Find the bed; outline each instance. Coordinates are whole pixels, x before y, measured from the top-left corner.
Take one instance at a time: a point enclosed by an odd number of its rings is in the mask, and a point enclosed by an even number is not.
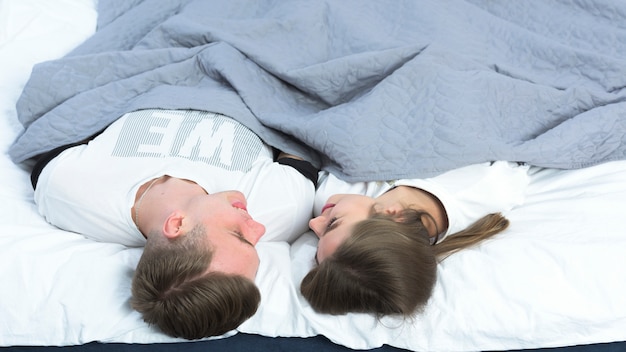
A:
[[[529,350],[575,352],[626,351],[626,215],[626,5],[619,1],[364,1],[286,1],[30,0],[0,0],[0,139],[1,143],[0,204],[0,347],[13,351],[54,350],[83,351],[227,350],[232,351],[480,351]],[[33,156],[52,147],[83,139],[107,125],[120,113],[160,103],[162,108],[203,107],[208,97],[198,92],[208,91],[221,100],[220,111],[240,118],[267,141],[304,156],[349,181],[403,177],[430,177],[463,165],[499,159],[529,162],[533,173],[524,203],[505,214],[513,225],[493,240],[445,259],[439,267],[439,280],[426,310],[409,320],[354,314],[333,317],[314,313],[299,293],[299,281],[314,263],[316,237],[307,231],[293,243],[261,242],[257,247],[262,261],[256,281],[263,295],[260,310],[236,331],[196,342],[170,338],[144,323],[129,305],[130,281],[141,250],[108,243],[98,243],[51,226],[36,211],[29,176]],[[408,16],[429,36],[414,36]],[[422,140],[406,140],[419,127]],[[417,116],[424,120],[395,120],[395,116]],[[480,122],[457,115],[491,117]],[[87,67],[98,68],[99,75],[86,74]],[[130,91],[138,92],[133,99],[120,99]],[[155,65],[149,69],[135,65],[139,61]],[[210,32],[198,32],[207,23],[213,26]]]

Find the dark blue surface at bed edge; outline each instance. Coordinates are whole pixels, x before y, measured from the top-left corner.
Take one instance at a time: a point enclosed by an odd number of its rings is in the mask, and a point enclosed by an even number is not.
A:
[[[100,352],[104,351],[137,352],[153,352],[176,351],[192,352],[221,351],[238,352],[249,351],[262,352],[266,351],[279,352],[341,352],[356,351],[333,343],[322,336],[307,338],[273,338],[257,335],[244,334],[240,333],[230,338],[218,340],[193,342],[157,344],[128,344],[114,343],[108,344],[95,342],[77,346],[22,346],[0,347],[2,351],[26,352],[31,351],[42,351],[51,352],[55,351],[68,352]],[[618,342],[564,347],[519,350],[509,351],[560,352],[626,352],[626,341]],[[368,351],[385,352],[400,352],[405,350],[385,345]]]

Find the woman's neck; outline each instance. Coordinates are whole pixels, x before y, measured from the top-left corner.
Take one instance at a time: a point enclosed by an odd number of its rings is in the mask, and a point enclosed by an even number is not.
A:
[[[399,186],[390,190],[377,198],[377,201],[381,204],[383,208],[398,207],[424,211],[431,215],[434,222],[426,221],[425,225],[428,229],[432,237],[444,233],[448,226],[448,221],[446,212],[444,207],[440,200],[432,194],[421,189],[409,186]]]

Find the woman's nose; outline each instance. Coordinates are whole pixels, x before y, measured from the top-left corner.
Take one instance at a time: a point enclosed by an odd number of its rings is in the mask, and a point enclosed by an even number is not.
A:
[[[324,220],[324,219],[320,214],[320,216],[313,218],[309,221],[309,226],[318,237],[321,237],[322,232],[322,228]]]

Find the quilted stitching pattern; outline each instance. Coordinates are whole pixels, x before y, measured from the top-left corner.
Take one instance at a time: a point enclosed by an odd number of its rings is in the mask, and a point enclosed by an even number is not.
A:
[[[62,144],[77,141],[97,132],[127,111],[143,108],[194,108],[220,112],[239,119],[272,145],[304,156],[347,181],[433,176],[447,170],[474,163],[500,159],[558,168],[577,168],[626,157],[626,29],[626,2],[580,1],[495,2],[486,0],[456,1],[298,1],[264,2],[241,0],[224,2],[135,0],[122,10],[103,1],[99,4],[100,26],[96,34],[63,59],[37,65],[18,104],[18,114],[26,129],[10,148],[11,158],[17,163]]]

